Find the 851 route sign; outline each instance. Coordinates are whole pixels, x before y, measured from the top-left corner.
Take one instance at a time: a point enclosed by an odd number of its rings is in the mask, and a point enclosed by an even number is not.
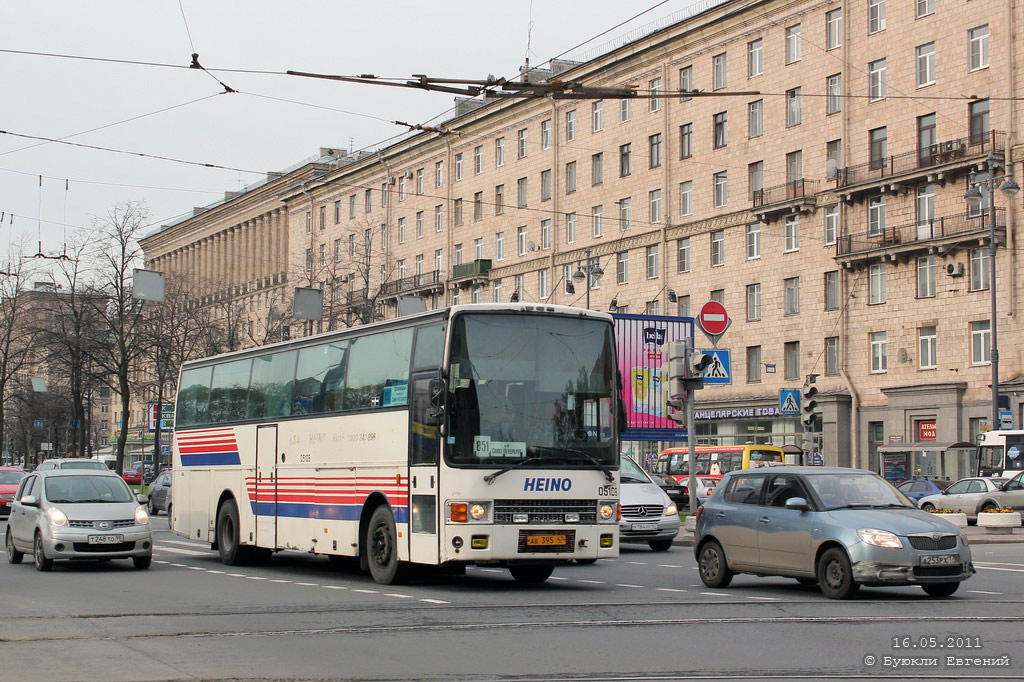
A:
[[[702,306],[697,318],[698,324],[707,337],[711,340],[712,344],[716,346],[719,340],[731,324],[731,320],[724,306],[720,303],[716,301],[709,301]]]

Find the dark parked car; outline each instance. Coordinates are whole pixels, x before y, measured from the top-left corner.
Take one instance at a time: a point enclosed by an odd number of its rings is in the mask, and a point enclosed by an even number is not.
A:
[[[911,499],[917,501],[924,497],[932,495],[940,494],[944,491],[951,485],[951,481],[948,479],[915,478],[901,483],[897,486],[898,490]]]
[[[873,472],[831,467],[782,467],[767,469],[739,470],[728,473],[710,498],[698,509],[694,549],[702,582],[711,588],[727,587],[735,573],[787,576],[809,585],[818,583],[824,595],[837,600],[853,595],[860,586],[920,585],[929,596],[949,596],[975,571],[966,537],[955,525],[919,509],[889,483]]]
[[[161,510],[170,513],[172,482],[172,469],[164,469],[149,485],[148,495],[149,499],[148,504],[148,510],[151,515],[158,515]]]

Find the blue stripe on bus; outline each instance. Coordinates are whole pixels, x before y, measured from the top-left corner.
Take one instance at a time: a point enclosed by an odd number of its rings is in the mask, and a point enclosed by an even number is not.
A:
[[[328,520],[341,520],[354,521],[360,519],[362,505],[321,505],[308,503],[278,502],[276,506],[276,515],[280,517],[303,518],[314,518]],[[250,502],[253,513],[259,516],[275,516],[275,502],[254,502]],[[408,507],[392,507],[396,523],[409,523],[409,512]]]
[[[233,452],[210,453],[190,454],[180,454],[180,457],[182,466],[206,466],[229,465],[240,465],[240,459],[239,452]]]

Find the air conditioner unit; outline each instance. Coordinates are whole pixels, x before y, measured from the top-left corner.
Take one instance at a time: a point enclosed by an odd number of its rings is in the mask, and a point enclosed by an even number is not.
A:
[[[392,185],[396,184],[396,180],[397,180],[394,176],[390,176],[388,179],[388,185]]]
[[[950,263],[946,265],[946,272],[948,276],[955,277],[963,276],[965,269],[963,263]]]
[[[413,179],[414,175],[412,171],[408,171],[404,173],[404,177],[407,179]]]

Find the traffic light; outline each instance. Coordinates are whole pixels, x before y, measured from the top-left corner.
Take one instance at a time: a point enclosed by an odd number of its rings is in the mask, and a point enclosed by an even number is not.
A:
[[[688,356],[686,362],[686,386],[688,390],[702,389],[704,385],[703,373],[713,361],[713,356],[697,351],[693,351]]]
[[[818,394],[818,389],[809,383],[805,383],[801,390],[801,398],[802,420],[803,424],[808,427],[813,427],[817,410],[817,401],[813,399]]]
[[[688,376],[688,367],[687,360],[689,352],[688,344],[685,340],[667,343],[668,369],[667,395],[666,404],[675,411],[669,411],[667,417],[682,424],[686,419],[685,403],[686,395],[686,384]]]

